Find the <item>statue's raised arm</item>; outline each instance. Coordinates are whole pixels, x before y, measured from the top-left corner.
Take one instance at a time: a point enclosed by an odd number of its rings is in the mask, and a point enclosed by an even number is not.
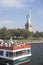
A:
[[[28,13],[28,15],[31,19],[31,15],[32,9],[31,7]]]
[[[27,16],[27,22],[29,23],[31,19],[31,15],[32,9],[31,7],[30,9]]]

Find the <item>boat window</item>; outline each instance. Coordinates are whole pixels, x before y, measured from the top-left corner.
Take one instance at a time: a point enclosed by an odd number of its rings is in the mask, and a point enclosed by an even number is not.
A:
[[[6,56],[9,57],[13,57],[13,52],[6,52]]]
[[[15,52],[6,52],[6,56],[9,57],[15,57]]]
[[[18,56],[25,55],[30,53],[30,50],[28,49],[26,50],[24,50],[16,52],[16,56]]]
[[[26,50],[23,50],[23,54],[26,54]]]
[[[24,54],[26,54],[26,50],[22,50],[24,51],[20,51],[16,52],[16,56],[26,55]]]
[[[3,56],[3,51],[0,51],[0,56]]]
[[[16,56],[18,56],[22,55],[22,51],[18,51],[17,53],[16,51]]]
[[[6,52],[6,56],[9,57],[16,57],[28,54],[30,53],[30,50],[28,49],[26,50],[25,50],[14,52]]]
[[[31,53],[31,50],[29,49],[25,50],[24,50],[16,52],[16,56],[19,56],[29,54]]]
[[[16,52],[13,52],[13,57],[17,56],[16,55]]]
[[[19,56],[19,52],[16,52],[16,56]]]
[[[13,52],[11,52],[9,53],[10,57],[13,57]]]
[[[29,50],[28,49],[26,53],[29,54]]]
[[[26,51],[27,54],[31,53],[31,50],[30,49]]]

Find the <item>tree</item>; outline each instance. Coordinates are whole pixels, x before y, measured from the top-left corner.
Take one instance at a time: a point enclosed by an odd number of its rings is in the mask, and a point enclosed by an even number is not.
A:
[[[33,37],[39,38],[40,36],[38,31],[35,31],[37,32],[33,34]]]

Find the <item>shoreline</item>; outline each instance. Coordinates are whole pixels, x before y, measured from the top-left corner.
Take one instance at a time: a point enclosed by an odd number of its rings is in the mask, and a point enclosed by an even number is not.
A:
[[[43,40],[17,40],[18,43],[22,43],[20,42],[26,43],[24,42],[32,44],[32,43],[36,44],[35,43],[37,44],[38,43],[42,44],[41,43],[43,44]]]
[[[43,43],[43,41],[29,41],[31,45],[32,44],[35,43],[33,44],[41,43],[39,44]]]

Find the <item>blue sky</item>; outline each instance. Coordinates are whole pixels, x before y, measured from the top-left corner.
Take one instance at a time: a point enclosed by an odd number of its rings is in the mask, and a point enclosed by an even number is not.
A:
[[[26,21],[27,23],[27,17],[26,19],[27,13],[29,10],[31,6],[32,8],[31,21],[33,26],[33,30],[36,31],[36,30],[41,31],[43,31],[43,0],[0,0],[0,28],[2,28],[4,26],[8,28],[24,28],[25,26]]]

